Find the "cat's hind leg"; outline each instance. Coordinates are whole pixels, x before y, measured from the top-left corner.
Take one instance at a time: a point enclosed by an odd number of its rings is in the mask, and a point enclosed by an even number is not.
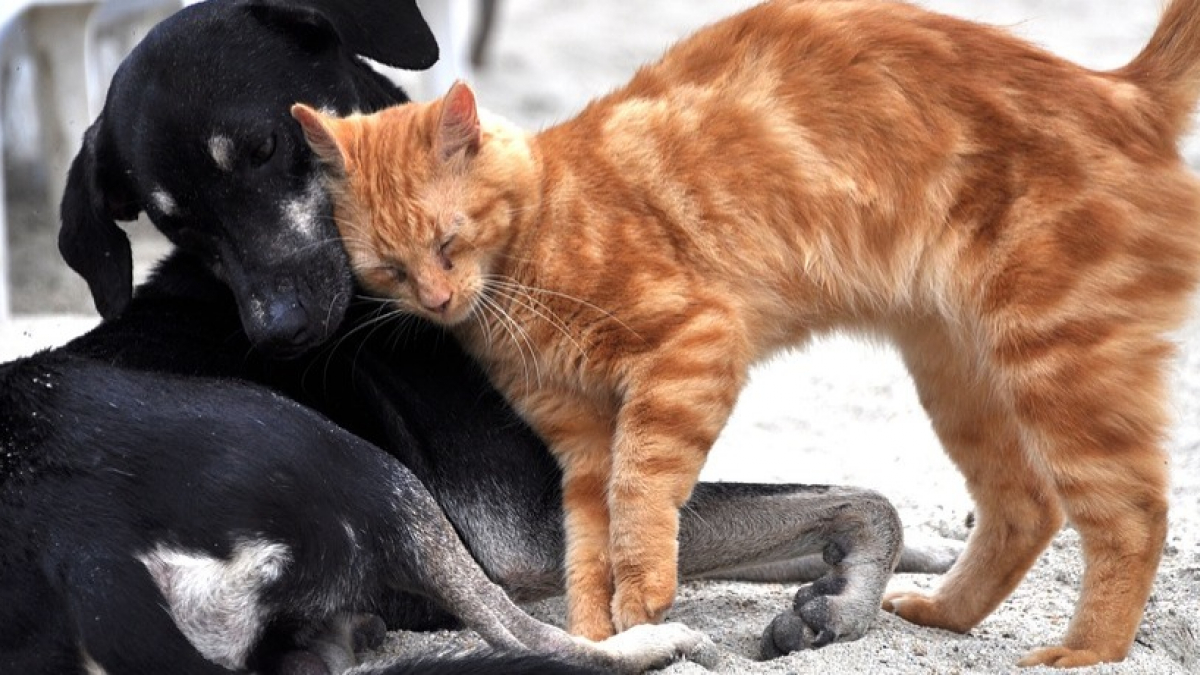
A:
[[[972,346],[952,340],[945,326],[934,321],[926,321],[900,329],[893,335],[913,378],[921,401],[948,456],[963,474],[976,506],[976,524],[969,537],[965,550],[932,595],[910,592],[892,592],[885,597],[884,607],[913,623],[964,632],[976,625],[1010,594],[1063,523],[1063,515],[1052,486],[1030,462],[1022,446],[1020,430],[995,391],[992,380],[982,372]]]
[[[1085,336],[1064,330],[1057,339],[1033,331],[1010,336],[1020,348],[1006,350],[1008,379],[1015,411],[1034,456],[1081,538],[1085,568],[1079,600],[1062,644],[1034,651],[1021,661],[1022,665],[1080,666],[1123,659],[1131,646],[1157,570],[1167,531],[1167,457],[1160,445],[1167,426],[1165,372],[1172,347],[1143,327],[1108,324]]]

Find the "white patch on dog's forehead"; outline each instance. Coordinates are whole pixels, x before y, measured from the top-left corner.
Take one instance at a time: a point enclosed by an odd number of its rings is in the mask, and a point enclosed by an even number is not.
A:
[[[267,617],[265,608],[260,602],[260,594],[265,586],[280,578],[292,558],[288,548],[281,543],[259,540],[238,541],[227,561],[194,551],[176,549],[163,544],[137,557],[147,569],[166,600],[168,610],[180,630],[204,657],[227,668],[241,669],[263,630]]]
[[[233,162],[234,146],[233,142],[229,137],[219,134],[215,134],[208,139],[208,149],[211,156],[218,167],[227,172],[232,171],[233,167]]]
[[[284,203],[282,208],[284,222],[288,224],[287,233],[299,235],[300,244],[312,243],[320,238],[320,218],[319,209],[323,202],[325,196],[323,182],[318,178],[313,178],[307,186],[303,194]]]
[[[157,186],[151,191],[151,198],[158,210],[167,216],[176,215],[178,211],[178,205],[174,198],[162,188]]]

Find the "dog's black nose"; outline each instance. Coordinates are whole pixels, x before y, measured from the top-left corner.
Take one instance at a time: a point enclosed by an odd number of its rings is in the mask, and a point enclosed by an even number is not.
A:
[[[269,345],[281,347],[292,347],[307,346],[314,336],[310,328],[308,315],[300,304],[293,298],[285,298],[272,300],[267,304],[265,314],[265,325],[266,333],[264,342]]]

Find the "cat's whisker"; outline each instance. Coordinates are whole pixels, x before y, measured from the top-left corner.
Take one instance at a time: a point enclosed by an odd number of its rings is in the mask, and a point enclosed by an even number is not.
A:
[[[503,315],[505,323],[511,326],[522,338],[529,351],[529,356],[533,361],[534,369],[539,386],[541,386],[541,365],[538,350],[528,332],[509,311],[499,304],[496,298],[492,297],[492,293],[497,292],[497,288],[492,286],[492,292],[479,295],[482,298],[486,298],[491,305],[493,310]],[[522,360],[525,355],[522,351]]]
[[[475,294],[476,301],[471,308],[469,315],[474,319],[480,334],[484,337],[487,349],[490,351],[493,347],[494,342],[493,337],[493,333],[489,326],[489,315],[486,314],[485,300],[484,295],[490,292],[485,282]]]
[[[354,328],[344,334],[330,347],[330,351],[336,350],[350,338],[363,331],[378,328],[378,326],[394,318],[406,316],[406,313],[401,310],[391,308],[386,304],[381,303],[376,311],[376,315],[357,323]]]
[[[403,340],[407,338],[411,333],[418,320],[416,316],[403,311],[394,323],[393,321],[391,335],[387,338],[393,350],[399,350]]]
[[[614,313],[584,299],[565,293],[521,283],[510,277],[497,276],[497,283],[526,292],[531,295],[535,292],[542,293],[574,302],[597,312],[614,321],[639,339],[645,342],[645,338],[621,319]]]
[[[489,351],[493,348],[493,342],[491,333],[487,328],[485,319],[482,315],[482,311],[473,311],[469,315],[475,322],[479,333],[484,337],[486,346]]]
[[[297,251],[301,253],[306,252],[311,249],[318,248],[324,248],[331,244],[339,244],[344,240],[339,236],[338,236],[314,240],[302,246],[297,247]]]
[[[545,304],[519,288],[509,288],[502,286],[493,287],[496,292],[502,292],[509,301],[531,312],[544,320],[574,345],[585,361],[588,361],[588,352],[570,331],[568,323],[557,315]]]
[[[365,295],[360,293],[355,295],[355,299],[392,306],[396,302],[395,298],[367,295]]]
[[[541,387],[542,379],[537,350],[527,332],[516,322],[514,318],[487,293],[481,293],[479,297],[484,306],[491,310],[497,321],[507,332],[515,345],[522,360],[527,390],[529,386],[529,366],[525,351],[526,347],[534,365],[537,385]]]
[[[340,299],[346,293],[340,291],[334,295],[334,297],[328,306],[325,323],[327,326],[332,320],[334,308]]]
[[[311,370],[316,364],[318,360],[324,360],[324,366],[322,374],[322,382],[326,382],[328,378],[328,371],[331,365],[333,356],[355,334],[372,325],[387,320],[390,316],[394,316],[395,312],[389,312],[389,307],[381,302],[372,312],[373,316],[364,320],[352,329],[343,334],[339,338],[324,345],[306,369],[303,377],[306,378]],[[352,363],[356,358],[355,357],[351,359]]]
[[[359,237],[347,237],[342,238],[343,245],[353,261],[356,251],[371,251],[375,249],[376,244],[370,240]]]
[[[325,370],[322,375],[323,377],[323,382],[327,380],[329,363],[328,355],[332,355],[334,349],[329,344],[325,344],[308,365],[302,375],[302,379],[307,377],[312,368],[316,365],[316,360],[325,357]],[[342,296],[344,292],[338,292],[329,305],[324,323],[328,324],[332,319],[333,311],[339,300]]]
[[[526,387],[528,388],[529,361],[533,362],[536,383],[540,387],[542,383],[542,376],[536,347],[528,333],[515,319],[512,315],[492,299],[489,298],[490,305],[497,314],[503,318],[504,325],[510,328],[509,332],[518,348],[521,355],[524,366],[526,378]],[[526,360],[525,352],[521,347],[522,342],[517,341],[518,336],[529,351],[529,360]]]

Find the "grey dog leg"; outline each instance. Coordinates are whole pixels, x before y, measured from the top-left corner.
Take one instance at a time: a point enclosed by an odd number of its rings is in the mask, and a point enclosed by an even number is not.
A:
[[[681,519],[680,570],[684,578],[713,577],[781,581],[781,575],[817,571],[811,561],[818,555],[822,561],[820,577],[798,590],[792,608],[776,618],[764,635],[764,653],[768,656],[860,638],[877,616],[882,594],[902,552],[901,524],[893,506],[882,496],[871,491],[841,487],[778,485],[699,484]]]
[[[685,656],[705,660],[714,651],[709,640],[703,635],[680,624],[644,626],[601,643],[575,637],[556,627],[536,620],[513,603],[502,588],[490,580],[464,546],[441,509],[415,478],[402,472],[397,477],[397,494],[394,500],[397,527],[392,536],[399,537],[385,549],[392,554],[385,567],[394,575],[392,582],[398,588],[427,596],[451,611],[468,627],[479,633],[492,647],[512,651],[531,651],[618,673],[635,673],[658,667]]]
[[[799,604],[776,621],[769,633],[779,638],[776,651],[815,647],[832,641],[859,638],[877,615],[880,597],[899,553],[901,571],[939,573],[949,568],[963,545],[947,540],[901,545],[900,526],[893,508],[880,494],[853,488],[794,485],[700,483],[680,513],[681,535],[679,555],[680,574],[685,579],[709,578],[786,583],[817,582],[798,591]],[[563,549],[558,517],[522,522],[532,530],[520,535],[474,539],[473,551],[489,574],[521,602],[561,594]],[[488,532],[505,532],[511,520],[490,523]],[[472,511],[476,521],[490,511]]]

